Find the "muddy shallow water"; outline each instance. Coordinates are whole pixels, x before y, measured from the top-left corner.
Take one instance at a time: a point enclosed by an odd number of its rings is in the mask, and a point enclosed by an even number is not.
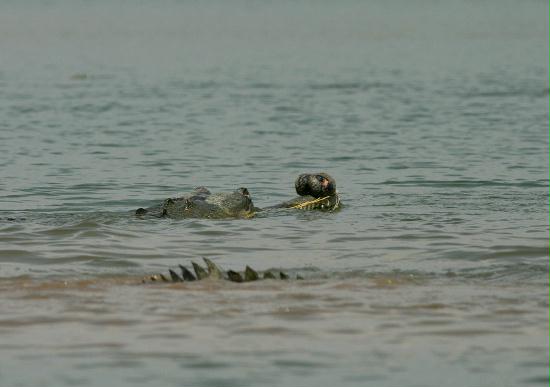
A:
[[[5,372],[7,385],[60,384],[96,385],[147,385],[151,384],[203,386],[236,385],[377,385],[443,386],[464,385],[531,385],[545,381],[544,337],[547,326],[547,315],[539,311],[548,308],[545,286],[531,284],[513,285],[484,280],[424,278],[404,273],[365,276],[356,273],[345,278],[323,278],[300,281],[267,281],[242,284],[206,280],[200,283],[142,285],[139,278],[113,277],[75,281],[39,281],[26,278],[2,280],[0,290],[10,296],[2,300],[11,312],[0,319],[0,331],[11,343],[3,347],[2,368],[6,370],[23,367],[28,370],[23,373]]]
[[[490,1],[473,3],[410,1],[277,2],[161,1],[154,5],[56,0],[48,2],[0,3],[0,357],[0,386],[182,385],[187,386],[539,386],[548,384],[548,100],[548,4],[541,2]],[[293,197],[293,179],[302,172],[326,171],[335,177],[344,206],[337,212],[278,211],[244,219],[138,219],[132,211],[203,185],[215,192],[247,187],[256,206],[267,207]],[[306,279],[238,284],[210,281],[185,284],[142,284],[141,277],[199,260],[206,255],[226,269],[278,269]]]

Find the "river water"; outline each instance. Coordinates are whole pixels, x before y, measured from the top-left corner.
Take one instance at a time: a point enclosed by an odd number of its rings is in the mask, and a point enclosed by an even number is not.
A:
[[[138,385],[209,386],[537,386],[548,385],[549,163],[548,2],[539,1],[247,1],[159,1],[152,3],[53,0],[46,2],[3,1],[0,5],[0,386],[134,386]],[[257,207],[272,205],[294,196],[293,180],[301,172],[326,171],[335,177],[345,207],[332,213],[285,211],[232,220],[146,220],[133,217],[132,212],[203,184],[215,192],[247,186]],[[141,277],[199,259],[206,256],[228,270],[277,268],[306,279],[239,284],[211,281],[182,284],[141,284]]]

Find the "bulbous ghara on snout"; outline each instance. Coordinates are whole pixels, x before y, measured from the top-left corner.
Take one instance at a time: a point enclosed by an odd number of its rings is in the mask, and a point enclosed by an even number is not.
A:
[[[336,184],[334,179],[326,173],[318,173],[314,174],[303,174],[299,175],[295,182],[296,193],[301,196],[311,196],[315,198],[319,198],[328,196],[332,196],[336,194]]]

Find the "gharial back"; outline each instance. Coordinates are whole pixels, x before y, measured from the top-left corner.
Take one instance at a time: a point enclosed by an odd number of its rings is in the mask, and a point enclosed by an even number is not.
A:
[[[158,217],[181,218],[247,218],[253,216],[256,210],[249,193],[246,188],[241,188],[232,192],[224,192],[212,194],[209,190],[204,187],[198,187],[188,195],[180,197],[166,199],[160,205],[145,209],[141,208],[136,211],[136,215],[140,216],[147,215]]]

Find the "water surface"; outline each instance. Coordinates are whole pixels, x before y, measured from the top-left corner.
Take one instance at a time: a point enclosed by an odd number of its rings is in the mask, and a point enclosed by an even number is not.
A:
[[[426,1],[262,2],[229,2],[159,1],[153,6],[126,2],[3,2],[0,6],[0,206],[0,380],[2,386],[116,385],[265,386],[363,385],[382,386],[536,386],[548,383],[548,4],[538,1],[434,2]],[[324,170],[335,177],[345,206],[334,213],[288,211],[238,220],[143,220],[132,216],[134,210],[204,185],[215,191],[247,187],[259,208],[293,197],[293,180],[301,172]],[[167,285],[140,283],[143,276],[197,260],[206,255],[226,269],[283,269],[306,280],[241,284],[211,282]]]

